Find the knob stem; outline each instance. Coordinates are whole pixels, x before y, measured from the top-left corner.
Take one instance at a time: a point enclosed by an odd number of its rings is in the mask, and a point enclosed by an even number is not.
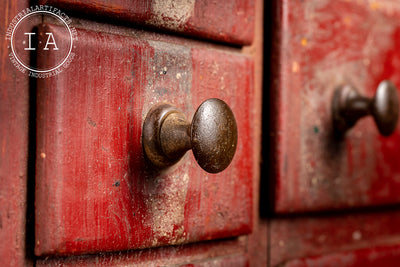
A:
[[[190,124],[183,115],[184,114],[174,112],[167,115],[161,126],[160,133],[160,142],[162,150],[167,157],[173,161],[180,159],[187,151],[191,149],[190,132]]]
[[[365,116],[370,115],[370,111],[371,99],[358,95],[358,96],[351,98],[347,99],[347,102],[345,108],[342,112],[348,119],[355,122],[359,119]]]
[[[382,135],[387,136],[393,133],[397,126],[399,111],[399,102],[397,93],[397,89],[393,83],[387,80],[380,82],[376,93],[373,98],[368,98],[360,95],[356,89],[348,84],[340,87],[335,90],[332,103],[332,111],[333,125],[335,130],[342,133],[354,126],[359,119],[368,115],[372,115],[379,131]]]
[[[228,167],[232,160],[236,150],[238,137],[236,121],[232,111],[224,101],[214,98],[205,101],[201,104],[195,113],[191,124],[186,118],[183,113],[173,106],[165,103],[154,107],[147,115],[143,125],[142,140],[144,152],[147,157],[152,164],[160,168],[164,168],[172,165],[181,159],[186,152],[191,149],[196,160],[201,167],[206,171],[210,173],[218,173]]]

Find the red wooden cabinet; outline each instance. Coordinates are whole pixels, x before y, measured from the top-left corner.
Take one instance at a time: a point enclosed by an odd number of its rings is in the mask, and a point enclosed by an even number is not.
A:
[[[334,90],[340,85],[350,84],[370,98],[381,80],[390,79],[399,87],[398,62],[399,4],[392,0],[379,1],[315,1],[273,1],[273,8],[265,17],[267,22],[275,21],[271,36],[271,74],[264,87],[264,109],[270,105],[271,132],[263,132],[264,138],[271,136],[270,162],[264,161],[263,168],[271,168],[270,189],[261,188],[261,194],[271,194],[272,213],[264,220],[258,214],[261,84],[261,3],[249,1],[228,1],[223,4],[212,1],[90,1],[50,0],[38,2],[61,8],[71,16],[79,37],[74,48],[75,57],[70,66],[57,76],[31,81],[10,70],[13,66],[2,67],[1,101],[0,174],[5,184],[12,184],[11,190],[0,188],[0,238],[13,248],[0,243],[0,265],[77,266],[121,265],[252,266],[285,266],[396,264],[399,254],[400,232],[398,167],[399,125],[391,137],[381,138],[371,118],[362,119],[339,140],[332,137],[331,104]],[[166,101],[176,105],[190,119],[201,101],[213,97],[221,98],[230,105],[237,119],[239,134],[238,150],[232,164],[221,174],[206,174],[198,165],[189,151],[177,165],[157,173],[142,156],[141,128],[147,113],[155,104]],[[30,224],[25,222],[33,208],[24,209],[34,199],[35,218],[34,248],[29,246]],[[50,30],[62,37],[63,33],[53,21],[44,19],[38,31]],[[58,61],[55,55],[39,53],[36,58],[39,65],[46,66]],[[28,5],[14,6],[6,2],[5,6],[15,12]],[[9,154],[18,156],[18,164],[9,164]],[[33,151],[37,165],[26,164]],[[28,131],[28,122],[37,129],[36,134]],[[26,180],[36,179],[34,198],[32,180],[27,187]],[[8,60],[2,46],[3,63]],[[19,93],[10,93],[10,88],[20,89]],[[11,116],[11,128],[5,121]],[[3,29],[10,21],[2,22]]]
[[[273,127],[272,137],[274,178],[274,210],[279,213],[291,213],[362,207],[389,204],[398,204],[400,200],[400,174],[399,163],[400,123],[390,137],[384,137],[380,135],[371,116],[361,120],[340,139],[334,137],[332,126],[332,103],[333,93],[337,87],[346,84],[354,85],[362,95],[372,97],[381,81],[389,79],[400,88],[400,73],[397,68],[400,56],[399,46],[400,36],[400,25],[395,18],[400,14],[399,5],[392,1],[377,2],[363,1],[279,1],[277,5],[274,59],[273,68],[276,85],[271,88],[272,113]]]
[[[269,266],[397,266],[399,254],[398,210],[400,186],[398,178],[400,171],[399,164],[400,124],[389,138],[381,136],[371,116],[364,118],[340,137],[334,133],[332,122],[332,100],[335,89],[346,84],[353,85],[363,96],[372,97],[375,93],[378,85],[382,80],[389,79],[400,89],[400,76],[398,60],[400,53],[398,46],[400,25],[395,18],[399,16],[399,4],[393,1],[275,1],[270,20],[274,21],[272,49],[270,90],[268,94],[271,114],[270,153],[272,174],[270,184],[272,213],[269,226]]]
[[[74,50],[76,61],[59,76],[38,80],[37,108],[36,221],[36,255],[77,254],[121,250],[178,244],[248,234],[252,226],[252,184],[253,134],[251,130],[253,98],[253,60],[232,49],[227,51],[217,47],[209,47],[201,44],[173,43],[167,40],[115,35],[78,29],[79,40]],[[190,118],[202,101],[215,97],[225,100],[234,112],[239,130],[238,146],[233,162],[226,170],[218,174],[208,174],[198,166],[191,153],[171,168],[157,172],[144,158],[141,139],[143,121],[149,110],[158,103],[168,102],[177,106]],[[51,24],[39,27],[39,37],[42,32],[53,32],[57,37],[60,28]],[[49,65],[48,61],[56,60],[52,56],[42,57],[39,53],[38,64]]]
[[[253,241],[265,242],[265,237],[252,235],[253,228],[258,234],[258,172],[261,113],[261,34],[256,35],[257,45],[253,40],[256,20],[260,33],[262,3],[251,1],[230,1],[222,3],[211,1],[81,1],[38,1],[38,4],[54,6],[69,15],[78,36],[73,48],[74,58],[58,75],[40,79],[34,79],[12,71],[13,67],[6,57],[2,57],[8,66],[2,69],[2,79],[15,87],[5,87],[1,83],[1,107],[6,107],[1,116],[1,176],[8,172],[18,180],[7,179],[15,191],[0,190],[0,236],[4,243],[0,244],[0,266],[104,265],[119,266],[123,265],[244,266],[265,262],[265,255],[261,254],[262,261],[249,256]],[[208,174],[198,166],[190,151],[179,162],[167,170],[157,171],[143,157],[141,138],[143,121],[148,111],[156,104],[166,102],[176,105],[190,120],[198,106],[207,98],[222,98],[233,110],[238,127],[238,147],[231,165],[221,174]],[[48,31],[53,33],[61,49],[68,46],[66,32],[55,20],[44,16],[40,25],[31,23],[38,28],[39,42],[44,42]],[[26,51],[27,61],[34,61],[41,67],[53,65],[61,59],[49,51],[38,51],[35,58]],[[0,4],[7,11],[0,27],[5,30],[12,19],[20,10],[36,3],[20,0],[21,5]],[[3,159],[10,154],[15,154],[23,164],[5,167]],[[5,116],[19,116],[17,121],[11,117],[12,128],[7,129]],[[1,46],[1,55],[7,55],[7,46]],[[13,149],[7,143],[20,138]],[[15,88],[22,91],[10,95],[9,88]],[[9,221],[16,221],[11,228]]]
[[[326,255],[322,256],[303,259],[294,260],[284,265],[284,266],[289,267],[314,266],[349,266],[353,267],[362,266],[396,266],[400,259],[400,255],[399,246],[380,247],[363,249],[348,252],[336,253],[330,255]]]
[[[291,217],[280,217],[272,219],[270,225],[270,250],[269,261],[271,266],[278,266],[284,263],[289,263],[298,259],[307,259],[317,257],[331,257],[328,255],[333,254],[333,258],[339,257],[342,253],[352,255],[352,251],[356,251],[360,249],[367,249],[375,247],[389,247],[398,245],[400,241],[400,230],[398,226],[400,222],[400,212],[396,209],[385,209],[381,210],[360,211],[354,210],[350,212],[326,214],[315,214],[299,215]],[[363,254],[359,254],[352,264],[357,264],[357,261],[363,262],[368,259],[363,259]],[[395,257],[400,256],[397,249],[391,253]],[[393,261],[391,266],[396,266]],[[313,266],[310,260],[310,266]]]
[[[127,22],[136,25],[182,34],[197,38],[208,39],[241,45],[252,43],[254,32],[255,1],[247,0],[228,0],[224,1],[194,0],[183,1],[179,0],[148,0],[140,1],[118,0],[114,1],[102,0],[87,0],[83,1],[69,0],[40,0],[40,4],[54,6],[92,18],[110,19],[117,22]]]
[[[63,260],[57,259],[39,260],[37,266],[46,266],[50,267],[55,266],[113,266],[171,266],[194,267],[211,267],[215,266],[217,267],[244,266],[249,266],[249,258],[244,254],[235,254],[227,256],[214,257],[210,256],[202,259],[197,259],[197,255],[191,251],[191,254],[182,255],[181,251],[177,251],[176,256],[175,253],[167,253],[161,251],[161,257],[151,256],[149,257],[148,253],[142,253],[147,254],[140,257],[136,257],[131,254],[119,254],[118,257],[106,255],[105,256],[101,255],[96,257],[90,256],[84,256],[70,257]]]

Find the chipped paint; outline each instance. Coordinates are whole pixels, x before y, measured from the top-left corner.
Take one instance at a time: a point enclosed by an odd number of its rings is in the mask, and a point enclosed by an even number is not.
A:
[[[400,186],[395,177],[400,173],[400,168],[396,161],[398,154],[393,143],[400,139],[400,126],[390,138],[381,138],[372,119],[368,118],[361,120],[341,138],[334,135],[331,120],[331,102],[333,92],[338,85],[350,84],[357,88],[361,94],[369,97],[373,95],[379,82],[385,79],[391,79],[396,85],[400,86],[399,64],[400,24],[394,17],[400,14],[399,2],[390,0],[379,1],[379,6],[373,1],[306,1],[285,2],[279,7],[283,10],[278,32],[280,41],[273,52],[279,54],[279,61],[273,77],[277,77],[276,88],[272,88],[272,103],[278,99],[277,107],[272,114],[280,114],[275,123],[276,131],[272,138],[276,153],[274,159],[278,159],[275,166],[279,166],[276,172],[276,187],[275,210],[280,213],[316,211],[373,205],[379,205],[399,203],[400,199],[398,192]]]
[[[353,232],[352,235],[353,240],[361,240],[362,236],[362,233],[358,230],[357,230]]]
[[[380,3],[376,1],[372,1],[371,0],[370,5],[371,10],[375,10],[373,11],[380,9],[381,7]]]
[[[172,29],[178,29],[183,27],[183,26],[189,19],[193,14],[194,10],[195,0],[155,0],[151,2],[152,13],[154,13],[154,17],[148,21],[150,24],[161,25],[165,26]]]
[[[300,69],[299,63],[297,61],[293,61],[295,62],[292,62],[292,72],[295,73],[299,72],[299,67]]]
[[[38,124],[38,148],[52,156],[50,161],[37,161],[36,207],[37,221],[35,238],[41,243],[35,247],[36,255],[56,254],[61,255],[80,254],[145,248],[236,236],[249,233],[252,226],[252,189],[254,142],[252,126],[255,122],[253,98],[253,61],[249,57],[199,43],[194,46],[189,43],[179,44],[169,42],[169,38],[158,35],[151,40],[92,31],[87,30],[75,50],[81,64],[71,66],[64,79],[42,79],[39,87],[38,108],[43,115]],[[212,97],[224,99],[233,110],[241,133],[235,157],[230,166],[220,174],[206,175],[197,164],[191,152],[186,153],[180,162],[168,169],[160,170],[149,164],[143,156],[141,141],[141,128],[144,118],[152,106],[164,102],[168,102],[180,108],[189,119],[203,100]],[[69,88],[56,94],[48,87]],[[88,121],[88,117],[97,126],[92,128]],[[50,25],[52,32],[59,26]],[[215,69],[208,67],[214,62]],[[129,60],[130,64],[119,64]],[[62,134],[55,134],[54,128]]]
[[[163,188],[162,191],[155,195],[150,195],[145,201],[147,208],[151,213],[151,218],[148,222],[152,228],[153,234],[153,246],[156,246],[160,241],[160,239],[168,239],[170,244],[181,243],[186,239],[184,231],[185,203],[188,187],[189,180],[188,169],[188,164],[185,164],[185,170],[183,170],[177,175],[168,176],[159,178],[159,182],[156,187]]]

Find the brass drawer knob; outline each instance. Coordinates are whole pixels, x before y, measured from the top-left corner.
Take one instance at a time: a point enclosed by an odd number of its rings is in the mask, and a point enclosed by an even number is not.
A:
[[[200,105],[194,115],[191,124],[186,118],[182,112],[177,108],[169,104],[163,103],[152,108],[147,115],[143,125],[142,139],[143,143],[144,153],[151,163],[158,167],[163,168],[173,165],[187,152],[185,151],[192,149],[195,158],[199,165],[206,171],[210,173],[217,173],[223,171],[231,162],[236,151],[238,135],[236,121],[232,111],[226,103],[219,99],[213,98],[205,101]]]
[[[358,92],[354,87],[347,85],[342,86],[335,90],[332,102],[332,108],[333,124],[336,131],[343,132],[354,126],[358,119],[368,115],[372,115],[379,131],[382,135],[387,136],[393,133],[397,125],[399,112],[399,100],[396,86],[390,80],[384,80],[379,85],[373,98],[368,98],[361,95]]]

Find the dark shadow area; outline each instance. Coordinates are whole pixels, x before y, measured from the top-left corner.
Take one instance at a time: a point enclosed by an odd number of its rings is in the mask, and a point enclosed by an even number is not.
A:
[[[341,208],[329,210],[315,211],[297,213],[279,214],[274,214],[274,218],[279,219],[288,219],[309,218],[321,218],[330,217],[351,216],[355,216],[365,214],[375,214],[377,217],[380,214],[386,214],[392,212],[398,213],[400,209],[400,204],[399,203],[395,204],[385,204],[373,206],[364,206],[345,208]]]
[[[333,166],[339,166],[341,161],[340,160],[344,157],[346,152],[345,147],[345,133],[334,129],[333,124],[331,120],[325,122],[324,128],[327,129],[327,132],[324,136],[323,142],[324,150],[324,156],[319,160],[323,161],[326,166],[332,165]],[[336,169],[335,169],[333,173],[329,173],[325,174],[332,177],[329,178],[332,180],[337,176]]]
[[[263,90],[262,119],[262,146],[260,188],[260,213],[261,217],[268,217],[273,213],[274,200],[275,196],[274,191],[275,184],[274,177],[273,155],[272,146],[271,134],[273,130],[272,120],[272,116],[277,116],[272,113],[273,95],[270,90],[275,86],[274,82],[276,73],[273,73],[273,66],[278,57],[273,56],[274,50],[273,44],[275,41],[277,33],[274,30],[277,24],[276,21],[276,15],[274,11],[276,8],[276,1],[264,1],[264,21],[263,25],[264,31],[264,42],[263,53],[264,57],[263,68],[263,77],[262,86]]]
[[[264,1],[263,40],[263,59],[262,100],[262,113],[261,158],[260,166],[259,209],[260,217],[264,218],[271,217],[273,211],[275,195],[275,186],[273,157],[272,142],[271,134],[273,129],[272,120],[274,106],[270,104],[274,103],[273,99],[272,88],[277,85],[275,81],[275,77],[276,73],[273,73],[273,67],[274,63],[278,62],[279,56],[273,56],[273,54],[277,48],[274,48],[274,42],[278,43],[276,39],[278,35],[274,28],[277,26],[277,16],[276,9],[279,4],[278,1]],[[271,257],[270,222],[268,218],[267,223],[267,251],[265,252],[267,255],[267,263],[269,267],[271,264]]]
[[[243,244],[238,237],[229,237],[227,238],[223,238],[212,240],[195,241],[195,242],[176,245],[170,245],[146,248],[142,248],[117,251],[108,251],[80,254],[76,254],[64,256],[55,255],[39,256],[38,259],[42,264],[46,263],[53,266],[60,262],[67,263],[73,263],[77,265],[90,263],[94,260],[96,263],[104,261],[103,265],[109,264],[110,260],[114,258],[116,260],[120,259],[139,258],[144,258],[147,260],[151,261],[151,258],[156,259],[158,254],[172,255],[186,251],[206,250],[209,246],[222,246],[237,247]]]
[[[27,189],[26,208],[27,206],[26,215],[26,258],[35,265],[34,247],[35,245],[35,208],[34,204],[35,200],[35,175],[36,153],[36,105],[37,79],[29,76],[29,111],[28,134],[28,149],[27,184]],[[37,67],[37,55],[36,51],[30,51],[30,64],[33,68]],[[38,28],[36,27],[31,31],[35,33],[32,37],[32,42],[36,48],[38,44]]]

